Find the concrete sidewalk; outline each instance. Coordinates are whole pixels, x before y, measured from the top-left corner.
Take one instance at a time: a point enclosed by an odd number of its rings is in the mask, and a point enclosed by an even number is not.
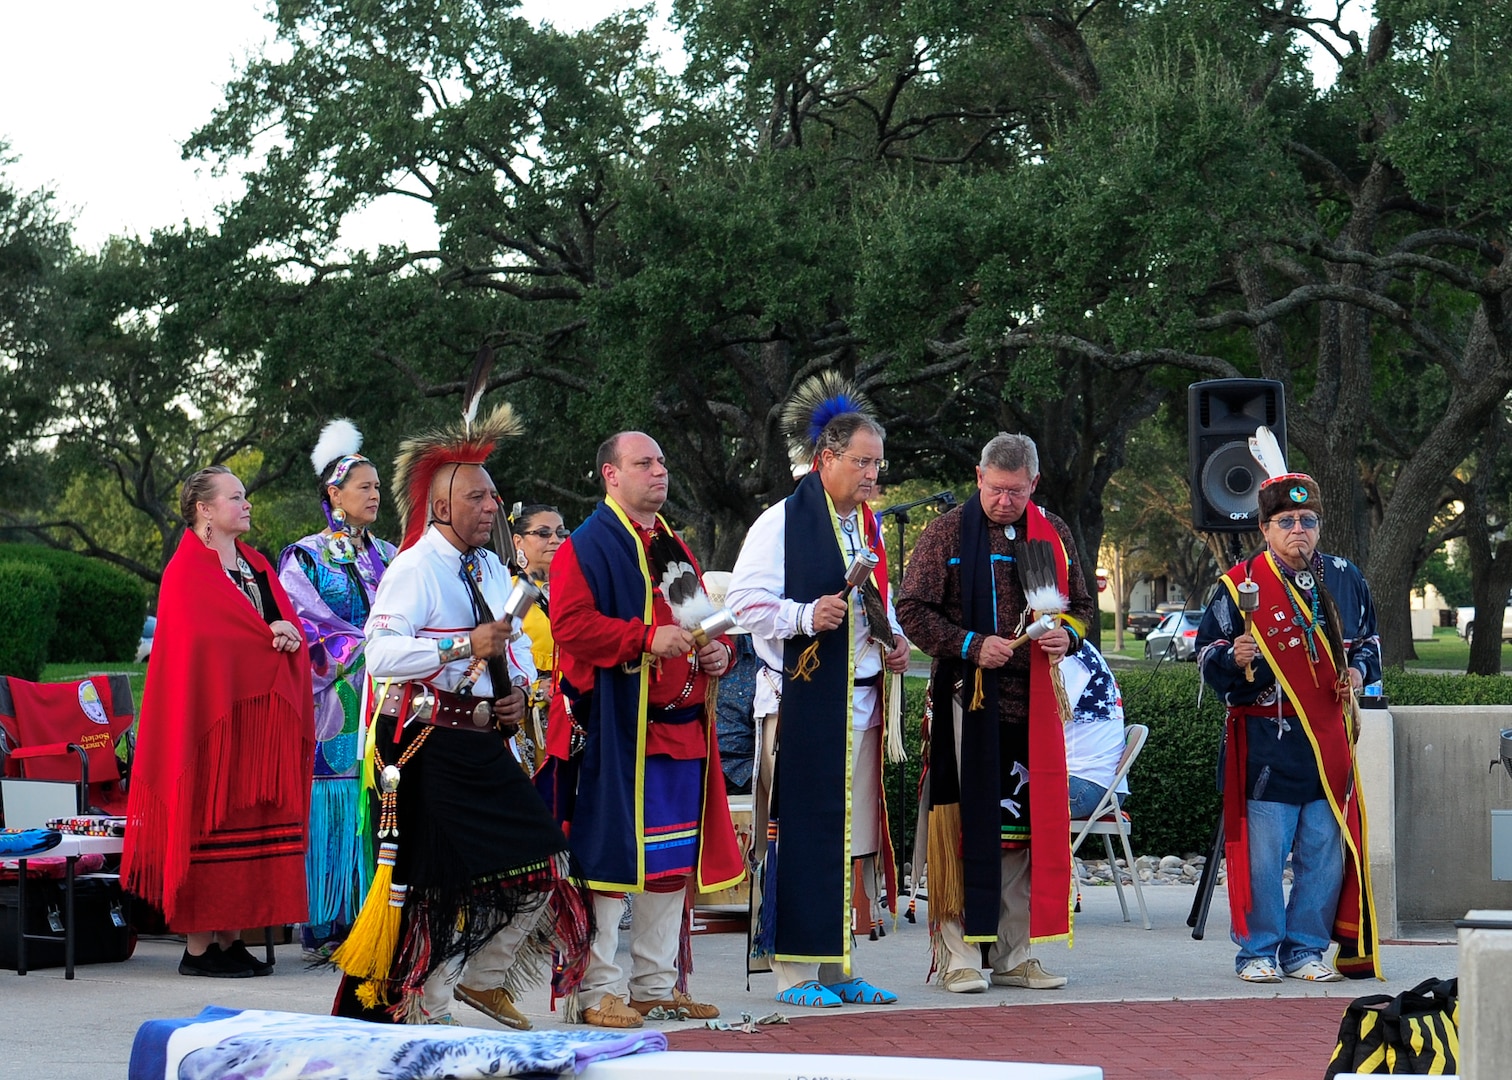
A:
[[[694,942],[693,994],[720,1006],[727,1021],[782,1011],[791,1023],[760,1028],[756,1034],[713,1031],[687,1023],[663,1022],[674,1049],[872,1053],[1089,1063],[1103,1066],[1110,1078],[1177,1076],[1241,1078],[1322,1076],[1346,1001],[1365,994],[1401,992],[1424,979],[1458,973],[1452,927],[1417,927],[1427,940],[1383,946],[1387,982],[1244,984],[1233,975],[1225,893],[1218,889],[1205,941],[1193,941],[1185,921],[1194,891],[1188,886],[1146,888],[1154,930],[1123,922],[1112,887],[1086,888],[1073,949],[1057,943],[1036,949],[1048,969],[1071,977],[1061,992],[994,988],[983,994],[955,995],[925,981],[930,953],[922,903],[917,924],[901,922],[880,942],[858,941],[857,970],[900,995],[898,1006],[803,1010],[776,1005],[772,975],[744,976],[744,937],[737,934],[698,935]],[[337,982],[333,973],[307,967],[293,945],[278,949],[279,969],[267,979],[213,980],[178,976],[180,941],[148,938],[125,964],[80,967],[70,983],[59,968],[0,976],[0,1080],[95,1080],[124,1077],[135,1030],[146,1019],[193,1015],[206,1005],[328,1013]],[[539,1026],[562,1027],[540,988],[520,1004]],[[459,1004],[458,1018],[489,1028],[493,1022]]]

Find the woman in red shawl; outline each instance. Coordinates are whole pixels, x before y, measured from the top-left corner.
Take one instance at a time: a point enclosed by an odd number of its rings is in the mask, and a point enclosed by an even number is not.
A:
[[[250,507],[242,483],[224,466],[211,466],[188,478],[179,505],[188,527],[160,585],[157,635],[147,681],[129,798],[123,867],[127,888],[163,910],[169,929],[188,935],[179,970],[182,975],[234,978],[269,974],[273,965],[257,961],[237,938],[243,928],[303,922],[308,912],[304,862],[314,738],[310,662],[289,600],[268,560],[237,539],[250,528]]]

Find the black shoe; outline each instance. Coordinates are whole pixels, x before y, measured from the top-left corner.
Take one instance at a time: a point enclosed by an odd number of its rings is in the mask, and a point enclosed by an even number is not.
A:
[[[237,940],[228,948],[224,950],[223,954],[228,962],[246,970],[253,976],[266,976],[271,974],[275,965],[271,962],[260,961],[250,953],[242,941]]]
[[[218,944],[211,943],[204,954],[193,956],[186,948],[180,962],[178,970],[181,975],[217,978],[243,978],[252,976],[252,969],[236,963],[227,957]]]

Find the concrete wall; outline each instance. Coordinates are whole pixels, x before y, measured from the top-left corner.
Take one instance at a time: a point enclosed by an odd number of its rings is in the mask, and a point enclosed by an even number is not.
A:
[[[1366,812],[1367,854],[1372,892],[1375,903],[1378,937],[1385,939],[1398,937],[1398,922],[1396,840],[1394,823],[1396,815],[1395,742],[1393,717],[1386,709],[1365,709],[1361,711],[1362,725],[1356,752],[1362,803]]]
[[[1395,779],[1396,898],[1397,918],[1403,922],[1459,919],[1468,909],[1512,909],[1512,881],[1493,882],[1490,876],[1490,810],[1512,808],[1512,781],[1499,764],[1493,772],[1488,765],[1499,753],[1499,731],[1512,726],[1512,706],[1495,707],[1461,706],[1392,707]],[[1377,813],[1367,786],[1365,791],[1372,832],[1385,832],[1390,815]]]

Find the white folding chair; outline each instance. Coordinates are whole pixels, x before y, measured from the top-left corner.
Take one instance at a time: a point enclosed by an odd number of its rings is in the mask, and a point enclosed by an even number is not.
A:
[[[1152,928],[1130,842],[1130,833],[1128,815],[1118,807],[1115,792],[1125,779],[1148,737],[1148,727],[1141,724],[1132,724],[1125,727],[1125,748],[1119,760],[1116,774],[1106,793],[1095,810],[1086,820],[1071,820],[1072,852],[1078,888],[1083,877],[1081,863],[1076,853],[1087,835],[1099,834],[1102,838],[1125,922],[1131,921],[1111,838],[1116,834],[1121,843],[1145,929]]]

